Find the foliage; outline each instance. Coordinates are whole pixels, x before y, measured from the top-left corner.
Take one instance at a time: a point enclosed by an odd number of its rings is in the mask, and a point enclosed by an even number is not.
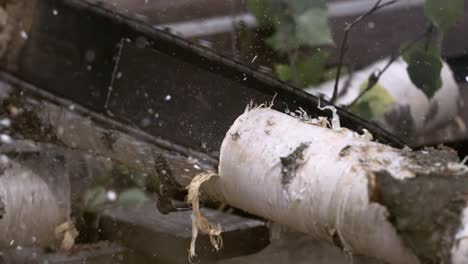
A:
[[[256,18],[261,27],[272,29],[274,33],[265,40],[274,50],[288,58],[287,63],[279,63],[274,66],[277,75],[281,80],[295,82],[296,85],[303,87],[319,83],[328,58],[328,54],[325,50],[315,49],[306,53],[302,50],[320,46],[334,44],[328,24],[328,12],[325,0],[313,0],[315,1],[301,0],[271,1],[272,0],[249,0],[247,3],[250,11]]]
[[[443,36],[450,27],[454,26],[458,18],[463,15],[464,5],[464,0],[426,0],[425,7],[425,14],[436,30],[436,38],[435,43],[431,43],[431,39],[424,39],[419,41],[410,49],[403,54],[403,59],[408,63],[407,71],[412,82],[430,98],[431,98],[442,85],[441,74],[442,64],[441,60]],[[430,38],[432,33],[432,29],[430,33],[426,38]],[[404,44],[402,49],[409,44]]]
[[[275,71],[279,79],[285,81],[296,79],[297,83],[302,87],[305,87],[311,84],[319,83],[323,74],[324,69],[324,65],[326,64],[329,54],[325,51],[319,52],[307,57],[302,57],[294,63],[294,67],[296,70],[295,74],[292,72],[291,67],[287,64],[275,64]]]
[[[117,164],[108,175],[106,175],[95,180],[94,187],[87,189],[83,197],[83,212],[88,212],[97,213],[101,211],[105,208],[114,207],[131,207],[138,206],[147,200],[146,190],[148,190],[148,183],[157,184],[157,182],[153,182],[155,177],[133,171],[127,167],[120,164]]]
[[[425,9],[425,14],[434,25],[443,33],[444,33],[451,27],[455,25],[457,20],[463,15],[464,5],[464,0],[445,0],[443,1],[439,0],[426,0]]]
[[[259,22],[260,26],[267,27],[271,27],[276,32],[266,41],[277,50],[285,52],[305,46],[327,45],[333,43],[329,27],[328,28],[326,0],[316,0],[312,1],[302,0],[274,1],[268,0],[250,0],[248,3],[248,8],[256,17]]]
[[[106,191],[103,186],[99,186],[92,189],[87,190],[84,195],[83,198],[83,203],[84,211],[87,211],[92,212],[100,210],[104,205],[105,204],[107,199],[106,195]]]
[[[377,83],[354,104],[350,109],[353,112],[357,113],[361,113],[361,117],[368,119],[374,118],[378,118],[391,109],[394,103],[394,99],[387,91],[384,87]],[[360,85],[360,92],[365,90],[368,82],[367,81]]]
[[[138,206],[147,200],[147,197],[144,191],[138,188],[131,188],[124,190],[119,193],[116,193],[116,199],[111,201],[108,197],[108,191],[102,186],[98,186],[93,188],[86,191],[83,197],[83,212],[92,212],[96,213],[102,210],[106,207],[125,207],[123,208]]]
[[[324,80],[334,69],[326,70],[329,54],[321,47],[334,44],[328,22],[328,13],[326,0],[248,0],[248,9],[256,18],[261,28],[267,28],[274,33],[265,39],[266,43],[284,58],[274,64],[275,75],[281,80],[291,82],[300,87],[315,85]],[[407,72],[412,82],[430,98],[435,94],[442,84],[440,75],[442,67],[441,56],[443,37],[447,30],[454,26],[459,17],[463,15],[464,5],[464,0],[425,0],[424,12],[430,23],[432,30],[421,39],[412,44],[408,43],[403,44],[400,51],[403,58],[407,63]],[[351,108],[352,111],[366,117],[377,116],[389,105],[378,107],[378,102],[389,102],[387,95],[378,84],[359,100],[357,106]],[[436,37],[432,39],[434,33]]]
[[[147,199],[145,192],[138,188],[130,188],[128,189],[123,191],[119,194],[115,203],[116,206],[123,207],[131,207],[138,206],[145,202]]]
[[[408,74],[410,78],[414,85],[420,89],[430,98],[435,94],[435,93],[442,85],[441,75],[442,63],[439,53],[439,51],[430,51],[429,49],[425,49],[422,45],[418,45],[417,48],[414,48],[404,55],[403,54],[403,59],[408,63],[407,70]]]

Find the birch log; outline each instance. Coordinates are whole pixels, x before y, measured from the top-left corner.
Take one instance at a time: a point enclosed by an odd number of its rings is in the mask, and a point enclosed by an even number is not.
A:
[[[367,256],[391,263],[468,263],[466,231],[468,223],[466,215],[468,186],[467,168],[460,163],[455,152],[445,148],[416,151],[396,149],[369,140],[367,136],[339,127],[328,128],[302,114],[300,119],[267,108],[259,108],[247,111],[236,120],[226,135],[221,148],[219,168],[219,177],[212,178],[205,186],[205,192],[231,205],[310,235],[316,239],[332,243],[351,253]]]

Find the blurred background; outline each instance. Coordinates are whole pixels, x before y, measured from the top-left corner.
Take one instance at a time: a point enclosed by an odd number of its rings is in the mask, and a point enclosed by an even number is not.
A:
[[[334,103],[344,106],[364,118],[374,120],[388,130],[419,145],[458,141],[468,133],[464,127],[468,117],[462,109],[467,96],[466,88],[467,78],[467,55],[468,39],[465,35],[468,24],[467,8],[462,1],[453,1],[445,6],[432,7],[435,11],[448,8],[439,18],[451,20],[442,30],[437,25],[437,17],[431,16],[431,7],[421,0],[402,0],[380,8],[353,25],[345,42],[346,49],[342,49],[346,26],[360,16],[367,13],[377,1],[367,0],[290,1],[233,0],[220,2],[206,0],[184,1],[133,1],[120,0],[106,2],[111,6],[134,15],[159,29],[163,29],[240,61],[314,94],[325,94],[327,99],[331,99],[331,93],[340,59],[340,55],[345,51],[341,65],[341,87],[352,90]],[[388,74],[392,80],[383,80],[392,102],[384,98],[387,93],[380,94],[377,90],[354,103],[352,108],[348,105],[357,97],[356,92],[369,75],[385,67],[387,59],[392,55],[398,57],[404,45],[420,41],[430,43],[435,47],[440,46],[439,54],[448,64],[451,72],[441,89],[447,92],[435,97],[446,98],[443,102],[421,89],[428,99],[417,92],[407,92],[419,87],[410,83],[405,75],[406,64],[392,65]],[[430,85],[430,79],[421,81],[419,86]],[[431,75],[439,75],[440,71],[434,64],[435,73]],[[409,110],[410,119],[404,112]],[[412,81],[418,76],[410,76]]]

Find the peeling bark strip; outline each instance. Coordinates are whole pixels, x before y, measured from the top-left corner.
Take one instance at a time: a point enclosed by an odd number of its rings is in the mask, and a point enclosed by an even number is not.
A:
[[[303,122],[298,119],[267,108],[256,108],[245,113],[236,120],[227,133],[220,152],[219,177],[204,186],[205,191],[214,198],[222,200],[231,205],[310,235],[315,239],[339,244],[345,251],[378,259],[389,264],[445,263],[468,263],[468,198],[468,168],[460,163],[454,152],[445,148],[423,150],[414,152],[408,149],[397,149],[371,141],[364,136],[344,128],[334,130]],[[265,135],[263,125],[267,119],[276,122],[269,135]],[[235,141],[229,136],[235,131],[243,135]],[[284,190],[284,183],[288,183],[288,188]]]

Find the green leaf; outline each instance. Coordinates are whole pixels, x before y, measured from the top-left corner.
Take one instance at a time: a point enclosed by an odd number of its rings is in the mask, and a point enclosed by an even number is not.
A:
[[[311,47],[334,44],[331,34],[327,18],[327,11],[324,9],[310,9],[302,14],[295,16],[293,21],[285,19],[282,20],[280,25],[274,35],[267,40],[267,43],[276,50],[285,51],[296,49],[302,46],[307,46]]]
[[[394,98],[386,91],[384,87],[377,83],[354,104],[350,109],[354,113],[355,113],[363,118],[368,119],[377,118],[381,116],[392,108],[394,103]],[[366,80],[360,87],[361,93],[367,86],[368,82]]]
[[[441,74],[442,64],[440,57],[430,52],[428,52],[423,49],[415,49],[403,57],[408,64],[407,69],[410,78],[414,85],[420,89],[430,98],[434,95],[437,90],[442,86]]]
[[[440,57],[441,55],[441,51],[438,46],[430,45],[429,46],[425,38],[420,40],[412,44],[409,43],[411,42],[403,43],[400,48],[400,52],[402,57],[406,62],[410,61],[410,57],[411,57],[413,53],[423,51],[428,53],[434,56]]]
[[[258,23],[260,27],[271,27],[275,28],[279,22],[278,10],[275,10],[273,1],[267,0],[247,0],[247,7],[250,12],[256,18]]]
[[[425,7],[425,14],[436,27],[443,32],[447,31],[451,27],[455,25],[457,20],[463,15],[464,9],[464,0],[426,0]]]
[[[296,41],[299,45],[318,46],[325,45],[329,45],[334,43],[332,38],[330,29],[328,23],[328,11],[324,8],[312,8],[297,16],[295,16],[296,28]]]
[[[291,72],[289,65],[283,64],[277,64],[273,67],[275,67],[275,71],[277,78],[283,81],[287,81],[291,80],[292,77]]]
[[[83,201],[84,211],[93,212],[98,211],[106,202],[106,191],[104,187],[100,186],[99,186],[92,189],[86,191],[83,197]]]
[[[138,206],[145,202],[147,198],[146,194],[140,189],[136,188],[130,188],[120,193],[115,203],[115,205],[122,207],[131,207]]]
[[[276,50],[283,51],[289,51],[304,46],[312,47],[317,46],[333,44],[333,40],[331,35],[331,31],[328,22],[328,12],[324,1],[310,1],[293,0],[286,2],[287,5],[280,10],[276,10],[276,18],[278,21],[275,25],[276,32],[271,37],[267,39],[267,43]]]
[[[295,34],[295,24],[289,20],[283,19],[280,24],[275,33],[271,37],[266,40],[267,44],[271,46],[275,50],[284,52],[295,49],[299,48],[300,44],[297,40]]]
[[[301,87],[305,87],[318,84],[321,80],[327,60],[329,56],[328,52],[324,51],[319,51],[313,55],[302,59],[298,61],[296,67],[299,84]]]
[[[275,64],[275,70],[276,76],[283,81],[289,81],[297,76],[298,85],[301,87],[305,87],[316,84],[320,83],[329,54],[325,51],[319,51],[314,54],[310,56],[299,58],[295,65],[295,68],[293,69],[288,65],[284,64]],[[297,72],[293,75],[293,70]]]

